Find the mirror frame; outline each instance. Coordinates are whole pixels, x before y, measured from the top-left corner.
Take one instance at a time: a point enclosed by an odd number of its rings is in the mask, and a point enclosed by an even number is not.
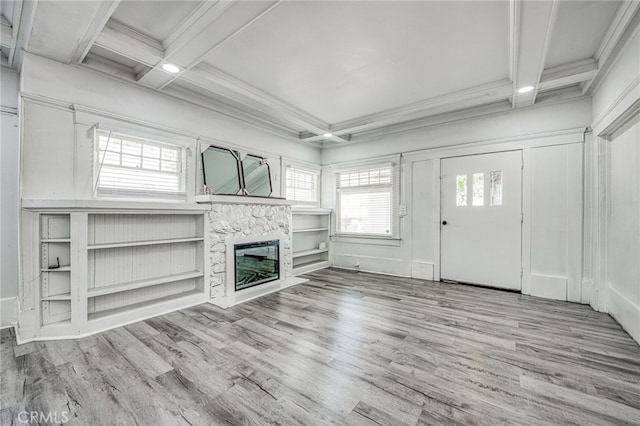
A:
[[[227,151],[235,158],[239,190],[236,194],[230,194],[213,192],[213,194],[218,195],[244,195],[244,189],[243,172],[241,168],[241,162],[239,154],[237,151],[226,148],[210,145],[201,152],[201,158],[203,177],[203,181],[204,185],[213,190],[213,188],[207,186],[207,180],[204,156],[206,150],[213,148],[224,151]]]
[[[259,160],[265,163],[261,166],[266,166],[269,179],[269,192],[266,197],[270,197],[273,192],[273,185],[272,181],[271,176],[270,166],[266,158],[252,154],[247,154],[243,159],[239,161],[241,167],[242,173],[242,190],[245,196],[262,197],[266,196],[260,195],[256,195],[250,194],[246,187],[246,180],[244,174],[244,167],[242,167],[242,162],[248,157],[252,157]]]

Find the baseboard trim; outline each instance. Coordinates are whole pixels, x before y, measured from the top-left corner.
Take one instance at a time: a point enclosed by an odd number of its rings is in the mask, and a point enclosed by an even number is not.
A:
[[[640,344],[640,306],[635,304],[625,296],[619,292],[614,288],[610,286],[608,289],[608,309],[609,313],[634,340]]]
[[[530,295],[533,296],[555,300],[567,301],[567,291],[568,281],[567,277],[557,276],[552,276],[532,274],[530,284]]]
[[[432,281],[434,281],[434,266],[433,262],[419,261],[414,260],[411,264],[411,274],[412,278],[421,279]]]
[[[16,326],[18,321],[18,297],[11,297],[9,298],[4,298],[0,299],[0,329]]]

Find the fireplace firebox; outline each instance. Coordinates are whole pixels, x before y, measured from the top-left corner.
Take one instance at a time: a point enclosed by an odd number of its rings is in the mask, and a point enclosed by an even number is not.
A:
[[[280,279],[279,240],[270,240],[250,243],[234,244],[235,270],[235,291],[237,291]]]

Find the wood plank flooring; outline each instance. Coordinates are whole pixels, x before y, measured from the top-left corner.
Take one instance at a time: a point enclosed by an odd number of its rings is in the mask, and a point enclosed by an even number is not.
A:
[[[508,292],[451,284],[437,283],[331,269],[308,274],[309,282],[226,310],[205,304],[78,340],[38,342],[17,346],[9,330],[1,331],[1,379],[0,420],[3,425],[19,424],[21,411],[50,414],[75,425],[304,425],[577,424],[640,424],[640,347],[608,316],[581,305],[539,299]]]

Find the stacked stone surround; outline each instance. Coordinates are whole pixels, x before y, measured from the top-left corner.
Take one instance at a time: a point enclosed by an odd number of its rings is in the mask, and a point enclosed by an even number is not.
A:
[[[226,262],[227,239],[254,236],[258,240],[266,235],[275,234],[282,234],[282,251],[280,255],[283,261],[284,269],[281,273],[281,278],[287,278],[292,276],[291,218],[291,206],[273,205],[213,204],[208,216],[210,277],[211,298],[225,296],[225,284],[227,267]]]

